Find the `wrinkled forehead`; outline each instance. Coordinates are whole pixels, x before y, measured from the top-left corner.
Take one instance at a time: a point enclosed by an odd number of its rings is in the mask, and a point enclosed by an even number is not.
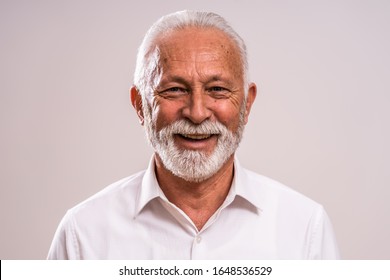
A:
[[[156,46],[155,50],[159,54],[153,54],[158,56],[160,67],[171,61],[186,62],[194,62],[205,63],[218,60],[242,72],[243,66],[237,46],[233,43],[232,39],[223,32],[214,28],[206,28],[189,27],[181,29],[169,31],[159,36],[156,41]]]

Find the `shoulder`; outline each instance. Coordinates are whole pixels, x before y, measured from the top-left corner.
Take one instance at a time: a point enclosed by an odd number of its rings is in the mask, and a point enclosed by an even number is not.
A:
[[[296,212],[309,214],[314,212],[322,211],[322,205],[303,194],[284,184],[268,177],[243,168],[242,167],[243,178],[245,176],[246,186],[251,189],[250,191],[256,198],[260,208],[267,206],[266,208],[273,208],[277,207],[279,211],[286,211],[292,213]]]
[[[68,210],[67,215],[83,217],[84,216],[90,218],[90,216],[99,217],[99,215],[106,216],[113,212],[131,211],[131,205],[134,205],[140,188],[142,184],[142,181],[145,171],[141,171],[133,175],[124,178],[109,185],[97,193]]]
[[[114,228],[118,225],[123,224],[123,220],[133,214],[138,192],[141,186],[145,171],[143,171],[115,182],[89,198],[68,210],[57,229],[49,252],[48,259],[78,259],[86,257],[85,253],[90,251],[85,250],[85,246],[92,249],[94,243],[101,244],[105,244],[108,230]]]
[[[283,244],[283,248],[291,248],[286,251],[288,253],[287,258],[329,259],[335,259],[339,258],[337,244],[329,218],[324,208],[321,204],[285,185],[275,180],[248,170],[243,170],[246,174],[248,184],[251,189],[260,208],[263,221],[268,221],[267,225],[271,225],[279,230],[274,233],[280,245]],[[294,256],[290,254],[292,252],[301,252],[301,255]]]

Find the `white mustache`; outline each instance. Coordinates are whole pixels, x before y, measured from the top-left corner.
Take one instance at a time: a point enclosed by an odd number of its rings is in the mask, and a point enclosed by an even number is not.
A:
[[[224,125],[219,122],[214,122],[207,120],[198,125],[196,125],[187,120],[182,119],[175,122],[165,127],[158,132],[160,139],[173,134],[181,134],[185,135],[192,134],[223,134],[229,131]]]

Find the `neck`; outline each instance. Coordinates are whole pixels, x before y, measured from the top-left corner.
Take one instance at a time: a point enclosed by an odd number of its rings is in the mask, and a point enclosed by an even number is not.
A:
[[[234,155],[231,156],[218,172],[211,177],[201,182],[188,182],[181,178],[174,175],[168,170],[164,166],[158,155],[156,155],[155,158],[157,179],[161,189],[170,202],[174,204],[187,214],[199,230],[204,226],[207,221],[223,203],[230,189],[232,183],[234,170]]]

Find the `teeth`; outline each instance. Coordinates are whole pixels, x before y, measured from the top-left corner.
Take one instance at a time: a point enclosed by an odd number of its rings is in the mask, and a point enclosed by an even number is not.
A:
[[[188,138],[196,140],[200,140],[208,138],[212,135],[209,134],[184,134],[182,135],[186,138]]]

